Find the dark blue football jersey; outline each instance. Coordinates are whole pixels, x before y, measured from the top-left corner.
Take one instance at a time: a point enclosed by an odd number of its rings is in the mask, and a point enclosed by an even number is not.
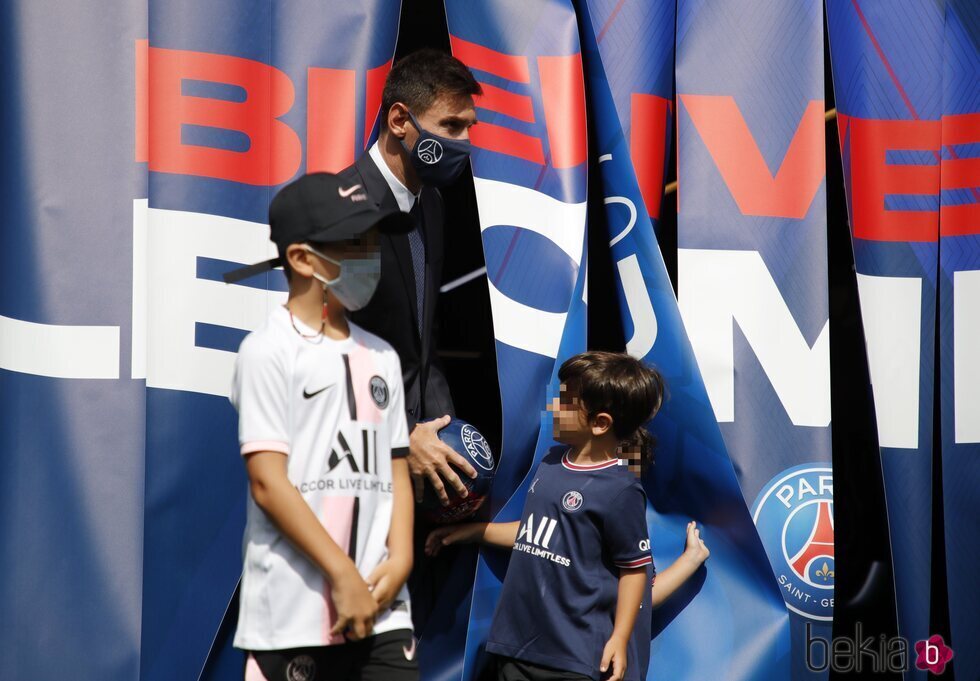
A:
[[[567,447],[553,448],[540,462],[529,489],[486,648],[490,652],[557,669],[588,675],[598,681],[602,651],[613,630],[620,569],[650,566],[652,561],[646,518],[646,499],[642,486],[634,474],[617,460],[590,466],[574,465],[567,458]],[[646,677],[650,641],[647,633],[647,646],[630,644],[626,679],[637,681]],[[650,596],[647,590],[639,618],[650,617]]]

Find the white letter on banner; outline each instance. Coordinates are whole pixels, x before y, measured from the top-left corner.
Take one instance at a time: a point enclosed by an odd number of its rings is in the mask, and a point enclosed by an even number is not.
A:
[[[199,256],[247,264],[274,257],[276,252],[268,237],[268,225],[211,215],[150,208],[148,215],[146,246],[147,329],[146,368],[147,386],[225,396],[229,394],[236,353],[195,346],[195,322],[201,322],[249,331],[264,323],[273,306],[284,303],[287,294],[197,278],[197,260]]]
[[[812,348],[806,342],[759,253],[754,251],[678,249],[678,265],[680,286],[679,307],[704,379],[708,395],[719,423],[735,421],[734,388],[734,322],[738,324],[759,361],[793,424],[800,426],[826,427],[830,422],[829,319],[824,325]]]
[[[120,328],[116,326],[93,326],[41,324],[0,316],[0,368],[12,371],[34,375],[70,379],[118,379],[120,375]],[[138,217],[134,203],[134,229]]]
[[[634,328],[632,337],[627,341],[626,346],[627,353],[636,358],[644,358],[653,347],[656,340],[658,329],[657,320],[641,270],[636,255],[633,254],[617,262],[617,267]]]
[[[569,204],[537,191],[516,185],[487,179],[474,178],[480,221],[481,233],[494,226],[510,226],[532,231],[548,239],[566,253],[577,268],[581,264],[586,212],[586,203]],[[567,314],[544,311],[514,300],[499,291],[487,276],[493,317],[494,336],[497,340],[511,346],[553,358],[557,356]],[[577,272],[573,270],[570,274],[573,281]]]
[[[953,354],[954,370],[954,417],[955,443],[980,443],[980,271],[955,271],[953,276],[954,294],[953,312],[954,316],[954,350]]]
[[[921,309],[921,278],[871,276],[857,274],[859,296],[866,341],[870,376],[875,405],[879,445],[885,447],[914,449],[918,447],[919,419]]]
[[[77,379],[119,379],[119,326],[94,326],[42,324],[0,316],[0,368],[21,373],[58,378]]]

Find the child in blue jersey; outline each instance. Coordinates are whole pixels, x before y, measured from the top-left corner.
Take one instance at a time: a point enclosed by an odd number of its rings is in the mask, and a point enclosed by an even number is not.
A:
[[[651,603],[652,560],[646,518],[646,497],[636,474],[618,458],[621,450],[640,447],[648,456],[651,442],[642,426],[660,409],[664,387],[659,373],[626,354],[590,351],[567,360],[559,370],[560,396],[547,405],[554,418],[554,439],[562,444],[546,453],[532,476],[520,522],[505,523],[471,523],[437,529],[428,536],[426,551],[433,554],[447,544],[476,541],[513,550],[487,642],[487,651],[497,656],[499,681],[549,681],[558,679],[628,681],[645,679],[647,651],[629,643],[641,604]],[[708,554],[692,523],[688,528],[688,549],[664,574],[667,584],[653,588],[654,603],[662,601],[696,571]]]

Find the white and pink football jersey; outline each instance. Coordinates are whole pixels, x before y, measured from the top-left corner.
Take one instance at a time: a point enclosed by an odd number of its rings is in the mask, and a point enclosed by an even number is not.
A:
[[[388,556],[387,541],[393,506],[392,459],[407,456],[409,441],[406,423],[400,363],[397,354],[387,342],[351,323],[349,338],[338,341],[321,336],[316,339],[303,338],[298,332],[316,334],[280,306],[271,314],[265,326],[249,334],[240,347],[236,363],[231,399],[239,413],[239,437],[242,455],[266,450],[287,454],[288,476],[339,547],[346,550],[364,578]],[[247,650],[269,650],[344,643],[346,639],[329,635],[337,617],[324,574],[307,556],[295,548],[249,496],[244,544],[244,565],[235,646]],[[412,627],[408,590],[404,587],[392,607],[377,618],[373,634]]]

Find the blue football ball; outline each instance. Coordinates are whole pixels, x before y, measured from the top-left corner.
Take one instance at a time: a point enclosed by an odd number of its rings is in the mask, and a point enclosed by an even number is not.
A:
[[[425,481],[425,489],[420,507],[421,512],[432,522],[443,524],[455,523],[472,517],[484,503],[489,494],[496,466],[495,459],[487,441],[475,427],[463,420],[454,418],[450,423],[438,432],[440,440],[469,461],[478,474],[476,478],[471,478],[457,468],[453,467],[469,491],[467,497],[460,497],[452,487],[446,486],[450,501],[449,506],[443,506],[429,482]]]

